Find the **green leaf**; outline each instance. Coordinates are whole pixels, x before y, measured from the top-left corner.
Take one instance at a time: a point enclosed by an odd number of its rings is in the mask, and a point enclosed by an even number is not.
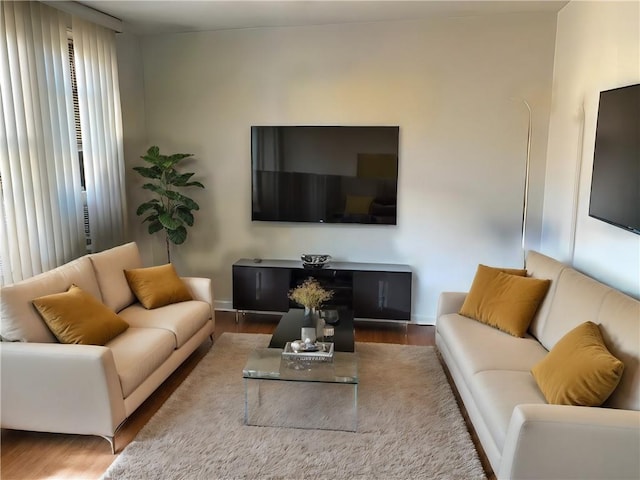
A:
[[[163,230],[163,228],[162,224],[158,221],[157,221],[149,224],[148,228],[148,232],[149,234],[153,234],[161,230]]]
[[[161,156],[159,152],[159,148],[156,146],[152,146],[147,150],[146,155],[140,157],[143,159],[148,162],[158,166],[161,164],[162,160]]]
[[[147,211],[151,209],[157,208],[160,203],[158,199],[154,199],[152,200],[144,203],[139,206],[136,211],[136,215],[140,216],[141,215],[145,213]]]
[[[195,173],[187,173],[176,176],[171,183],[176,186],[185,186],[188,181],[194,174]]]
[[[178,207],[176,210],[176,214],[183,222],[189,226],[193,226],[194,222],[194,217],[192,213],[187,209],[183,207]]]
[[[190,198],[183,195],[178,192],[169,190],[166,192],[166,196],[170,199],[179,202],[183,205],[189,210],[199,210],[199,205],[194,201]]]
[[[179,200],[187,209],[192,210],[199,210],[199,206],[195,201],[190,198],[180,194],[180,196]]]
[[[193,156],[193,154],[180,153],[176,153],[168,157],[169,160],[173,162],[173,164],[177,163],[182,160],[189,157]]]
[[[190,182],[185,184],[184,186],[197,186],[204,189],[205,188],[203,184],[202,183],[198,181],[193,181],[195,182]]]
[[[147,222],[148,221],[153,222],[158,220],[158,213],[151,215],[145,218],[142,222],[143,223]]]
[[[165,212],[165,213],[159,215],[158,219],[164,228],[170,230],[174,230],[181,226],[182,222],[178,219],[174,218],[171,214]]]
[[[164,180],[166,184],[170,184],[171,185],[174,183],[175,179],[179,174],[172,168],[164,170]]]
[[[165,189],[158,185],[150,183],[147,183],[142,186],[143,190],[144,189],[150,190],[162,196],[166,196],[167,191]]]
[[[161,170],[159,168],[155,167],[148,168],[146,167],[133,167],[133,169],[141,175],[146,178],[155,179],[160,179],[162,174]]]
[[[182,244],[186,240],[187,234],[187,229],[183,226],[181,226],[176,229],[167,231],[167,236],[171,242],[177,245]]]

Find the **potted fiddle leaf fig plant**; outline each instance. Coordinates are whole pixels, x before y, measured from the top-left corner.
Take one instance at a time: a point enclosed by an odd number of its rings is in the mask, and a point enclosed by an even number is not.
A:
[[[170,243],[177,245],[183,244],[187,237],[187,227],[193,226],[195,218],[192,212],[200,209],[199,204],[179,191],[190,187],[206,188],[200,181],[190,181],[194,173],[180,173],[176,168],[181,161],[194,155],[192,154],[178,153],[170,155],[161,154],[158,146],[151,146],[141,158],[151,165],[147,167],[134,167],[133,169],[143,177],[150,180],[141,187],[154,193],[154,198],[139,205],[136,212],[137,216],[147,215],[142,222],[148,222],[148,233],[153,234],[164,230],[168,262],[171,262],[170,249]]]

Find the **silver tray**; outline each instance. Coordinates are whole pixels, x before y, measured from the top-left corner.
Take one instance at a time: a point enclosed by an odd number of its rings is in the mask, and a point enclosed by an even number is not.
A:
[[[322,361],[329,362],[333,361],[334,353],[334,343],[324,342],[316,342],[316,346],[318,346],[318,350],[314,351],[307,351],[295,352],[291,346],[291,342],[287,342],[283,351],[282,356],[283,358],[292,360],[311,361]]]

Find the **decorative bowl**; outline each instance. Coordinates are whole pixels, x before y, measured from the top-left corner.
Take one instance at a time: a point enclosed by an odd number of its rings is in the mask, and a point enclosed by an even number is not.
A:
[[[326,265],[330,261],[332,257],[327,254],[302,254],[301,258],[304,267],[321,268]]]

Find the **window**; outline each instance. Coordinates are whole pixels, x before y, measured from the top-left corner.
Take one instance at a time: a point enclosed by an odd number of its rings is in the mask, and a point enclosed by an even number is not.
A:
[[[89,218],[89,211],[87,201],[86,185],[82,145],[82,140],[79,103],[78,98],[78,93],[74,55],[74,49],[72,32],[68,30],[68,55],[70,67],[72,90],[76,137],[78,152],[81,185],[82,189],[83,212],[84,220],[84,230],[87,253],[93,252]]]

